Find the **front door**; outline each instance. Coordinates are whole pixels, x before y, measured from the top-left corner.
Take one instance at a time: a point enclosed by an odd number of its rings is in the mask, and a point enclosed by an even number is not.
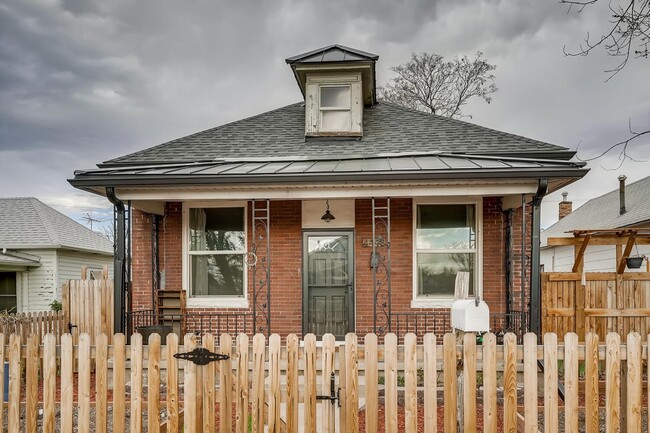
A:
[[[353,232],[305,232],[303,236],[303,329],[304,333],[312,333],[319,337],[327,333],[334,334],[337,339],[343,339],[346,333],[354,331],[354,317]]]

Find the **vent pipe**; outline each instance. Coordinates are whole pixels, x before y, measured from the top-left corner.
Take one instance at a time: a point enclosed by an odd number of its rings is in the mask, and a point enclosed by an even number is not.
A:
[[[619,183],[619,189],[620,211],[620,215],[622,215],[626,213],[625,192],[625,184],[626,176],[622,175],[618,177]]]

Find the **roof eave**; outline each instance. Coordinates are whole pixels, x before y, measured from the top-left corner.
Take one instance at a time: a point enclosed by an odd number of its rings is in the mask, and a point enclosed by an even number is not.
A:
[[[291,182],[308,183],[333,182],[361,182],[384,181],[388,179],[397,181],[471,179],[526,179],[559,178],[579,179],[585,176],[589,169],[568,167],[559,169],[550,169],[546,168],[519,170],[515,169],[501,170],[490,169],[480,170],[452,170],[444,172],[428,171],[421,171],[415,172],[409,171],[350,173],[310,173],[263,175],[233,175],[229,176],[207,175],[107,175],[77,174],[74,179],[68,179],[69,183],[76,188],[83,189],[88,189],[100,187],[119,187],[150,186],[154,187],[170,185],[243,184],[274,184]]]

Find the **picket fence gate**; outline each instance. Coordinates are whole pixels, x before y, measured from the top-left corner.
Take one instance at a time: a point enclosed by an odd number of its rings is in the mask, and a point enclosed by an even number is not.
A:
[[[106,335],[97,335],[92,346],[89,334],[81,334],[77,346],[69,334],[62,335],[58,345],[54,334],[45,335],[41,342],[35,334],[25,341],[17,334],[0,337],[0,359],[9,362],[9,397],[6,424],[9,432],[125,432],[271,432],[405,432],[541,431],[557,433],[560,416],[567,431],[578,431],[579,412],[584,411],[586,432],[598,432],[600,413],[604,412],[606,432],[641,432],[648,415],[647,344],[650,339],[631,332],[623,345],[619,334],[609,333],[602,345],[596,334],[588,334],[583,344],[574,333],[566,334],[562,345],[555,334],[548,333],[540,346],[536,335],[527,333],[519,347],[514,334],[506,334],[501,345],[494,334],[484,334],[479,345],[475,335],[425,335],[420,345],[415,334],[406,334],[401,346],[395,334],[384,335],[381,345],[376,335],[347,335],[345,341],[337,343],[331,334],[317,341],[313,335],[288,337],[256,335],[251,339],[242,333],[235,340],[225,333],[216,341],[213,335],[185,336],[182,347],[176,334],[169,335],[164,346],[156,333],[144,346],[141,334],[132,335],[128,347],[125,335],[115,334],[110,346]],[[198,347],[229,358],[200,365],[173,356],[191,352]],[[600,376],[604,376],[604,406],[600,404]],[[557,384],[564,385],[564,401],[561,406]],[[4,371],[0,371],[0,390],[4,385]],[[545,370],[540,374],[538,362],[542,362]],[[0,411],[0,426],[6,423]]]

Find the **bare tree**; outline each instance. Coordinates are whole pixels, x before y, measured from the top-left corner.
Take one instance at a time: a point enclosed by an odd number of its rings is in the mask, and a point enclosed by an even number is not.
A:
[[[630,59],[638,59],[647,60],[650,41],[650,0],[611,0],[607,2],[600,0],[560,0],[561,4],[568,5],[568,13],[574,10],[579,13],[597,4],[602,5],[606,4],[612,15],[605,30],[601,32],[601,36],[595,39],[588,33],[576,51],[569,51],[564,47],[565,54],[569,56],[585,56],[597,49],[602,49],[610,56],[622,59],[617,65],[605,71],[609,76],[606,81],[611,79],[625,68]],[[628,153],[629,145],[641,137],[650,134],[650,130],[634,130],[629,120],[629,137],[611,145],[595,156],[590,158],[577,158],[586,161],[596,160],[613,151],[618,151],[620,164],[613,169],[619,168],[627,160],[638,161]]]
[[[410,108],[431,113],[453,118],[472,117],[462,112],[462,108],[471,97],[478,96],[490,104],[491,94],[497,91],[492,71],[497,67],[488,63],[482,57],[482,53],[478,52],[475,58],[471,59],[465,56],[447,61],[440,55],[427,53],[413,54],[411,60],[405,64],[390,68],[398,75],[391,79],[385,87],[380,87],[380,94],[382,99]]]
[[[589,32],[576,51],[569,51],[564,46],[564,53],[569,56],[585,56],[595,49],[601,48],[605,50],[609,56],[620,58],[620,62],[612,68],[605,71],[610,74],[608,80],[625,68],[630,58],[641,59],[648,59],[648,46],[650,42],[650,0],[612,0],[606,4],[612,14],[607,28],[600,36],[594,39]],[[563,4],[568,5],[568,13],[575,9],[579,14],[589,6],[599,3],[602,5],[607,3],[601,0],[559,0]]]

